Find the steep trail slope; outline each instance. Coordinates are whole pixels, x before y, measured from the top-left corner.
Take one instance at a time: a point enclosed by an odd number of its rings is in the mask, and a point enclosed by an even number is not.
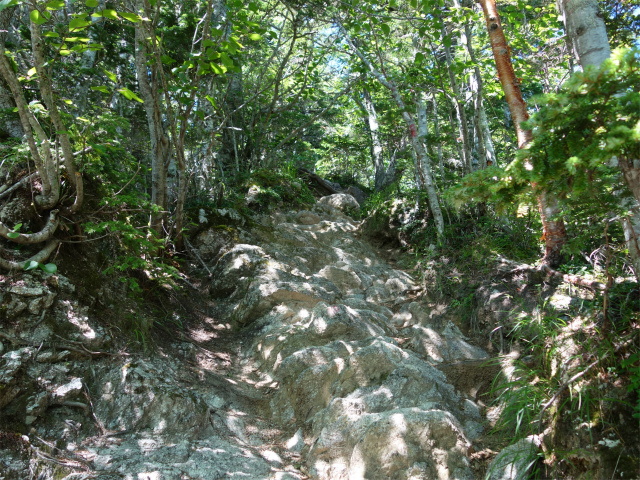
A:
[[[28,346],[5,353],[0,369],[3,383],[18,386],[19,370],[31,378],[50,377],[40,409],[32,396],[24,395],[33,428],[28,441],[59,439],[50,457],[78,463],[64,467],[90,478],[198,479],[235,478],[270,479],[475,479],[469,464],[472,442],[483,434],[481,407],[474,401],[484,379],[458,367],[483,363],[489,356],[469,343],[454,324],[435,324],[425,304],[415,301],[416,283],[407,273],[390,267],[374,248],[358,237],[358,224],[343,212],[354,204],[351,196],[340,194],[322,198],[312,211],[281,213],[260,217],[258,226],[238,228],[238,241],[220,248],[215,230],[204,231],[194,242],[199,259],[210,273],[201,286],[213,303],[180,337],[168,339],[156,354],[147,357],[99,357],[90,366],[74,360],[61,371],[58,364],[33,362],[37,347]],[[90,413],[74,407],[74,393],[53,402],[54,393],[75,380],[81,386],[75,394],[90,400]],[[0,461],[15,463],[9,471],[18,472],[21,462],[0,452]],[[39,469],[52,472],[63,467],[43,462]],[[53,316],[63,299],[61,294],[48,312]],[[81,328],[68,338],[83,341]]]

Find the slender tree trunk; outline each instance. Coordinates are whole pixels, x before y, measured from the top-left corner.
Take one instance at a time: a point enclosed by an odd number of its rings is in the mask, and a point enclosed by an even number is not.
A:
[[[498,165],[497,158],[492,140],[492,135],[488,123],[484,102],[480,105],[479,118],[480,126],[483,131],[483,137],[485,141],[486,156],[488,165],[490,161],[494,165]]]
[[[63,162],[69,177],[76,190],[76,198],[74,204],[71,209],[72,212],[76,212],[81,208],[83,201],[83,183],[81,174],[76,169],[72,146],[67,132],[68,128],[63,122],[59,111],[57,105],[48,71],[45,66],[45,60],[40,27],[37,23],[31,22],[31,35],[32,51],[35,65],[38,76],[38,82],[43,100],[47,108],[49,116],[56,131],[56,136],[60,144],[63,156]]]
[[[375,191],[378,192],[383,190],[392,182],[395,171],[395,161],[393,164],[393,171],[390,171],[385,168],[383,155],[382,154],[383,150],[381,142],[378,134],[379,126],[376,109],[369,92],[364,86],[362,104],[367,114],[367,129],[370,135],[371,147],[371,156],[375,172],[374,179]]]
[[[48,136],[28,107],[22,87],[8,59],[3,53],[5,49],[5,33],[0,31],[0,72],[10,90],[16,105],[23,130],[25,134],[31,155],[40,176],[42,184],[42,194],[35,197],[36,204],[40,209],[52,208],[59,200],[59,184],[58,169],[53,157]],[[10,7],[0,12],[0,27],[8,28],[12,16],[15,9]],[[37,135],[42,153],[42,156],[36,140]]]
[[[495,0],[480,0],[484,13],[494,57],[500,80],[514,125],[516,129],[518,148],[523,149],[532,140],[532,131],[523,129],[521,124],[529,118],[525,101],[523,100],[519,82],[516,78],[511,61],[511,56],[497,10]],[[557,199],[544,192],[538,196],[538,203],[544,231],[544,237],[546,249],[544,261],[552,267],[558,266],[561,262],[561,250],[566,241],[566,232],[564,223],[561,217]]]
[[[171,145],[170,140],[166,134],[163,125],[163,114],[160,102],[159,88],[158,67],[154,61],[150,62],[148,67],[148,57],[150,53],[147,40],[153,33],[148,31],[146,22],[137,22],[135,26],[135,67],[141,96],[144,102],[143,106],[147,117],[150,139],[150,144],[152,187],[151,202],[159,208],[160,212],[152,214],[151,227],[159,234],[163,234],[164,225],[166,217],[167,203],[167,172],[171,155]],[[142,16],[148,18],[153,18],[152,14],[146,11],[143,0],[137,0],[137,7]]]
[[[420,92],[415,102],[417,115],[417,126],[418,140],[422,145],[426,153],[429,154],[430,150],[428,140],[428,106],[427,99],[424,92]],[[425,170],[425,165],[421,164],[422,170],[416,172],[416,174],[420,180],[426,177],[427,173]],[[424,189],[424,185],[420,184],[420,188]],[[441,172],[442,174],[442,165],[440,165]],[[435,120],[436,126],[437,129],[437,120]],[[427,163],[431,164],[430,159]],[[416,164],[417,162],[417,156],[416,158]]]
[[[338,25],[343,34],[350,48],[355,55],[359,57],[375,78],[390,91],[392,97],[402,113],[403,118],[409,130],[409,138],[417,157],[419,170],[423,175],[422,182],[425,187],[427,194],[431,211],[434,217],[436,228],[439,238],[444,234],[444,221],[433,179],[431,168],[430,161],[421,143],[418,139],[417,127],[414,118],[409,112],[395,84],[391,81],[382,73],[376,69],[373,65],[355,45],[342,25]]]
[[[438,158],[438,162],[442,183],[446,186],[445,180],[444,169],[444,163],[442,149],[442,143],[440,140],[440,131],[438,115],[437,102],[435,93],[432,97],[432,101],[434,117],[434,125],[435,135],[437,139],[437,146],[436,150]]]
[[[447,67],[451,88],[453,92],[454,104],[459,131],[460,138],[462,141],[462,158],[465,172],[470,173],[472,170],[471,151],[468,130],[468,122],[464,105],[461,96],[461,92],[453,68],[453,59],[449,49],[445,44],[444,49]],[[442,33],[443,40],[446,33],[443,26]]]
[[[487,124],[483,101],[483,83],[481,74],[472,44],[472,33],[470,25],[465,24],[465,32],[464,39],[469,56],[474,65],[474,72],[470,78],[470,87],[473,94],[474,115],[473,120],[474,127],[480,166],[484,168],[495,163],[495,154],[491,138],[491,134]]]

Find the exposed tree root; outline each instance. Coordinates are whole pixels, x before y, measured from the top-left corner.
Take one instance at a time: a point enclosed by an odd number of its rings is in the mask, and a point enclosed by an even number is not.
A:
[[[0,257],[0,267],[9,270],[22,270],[27,262],[35,261],[40,263],[46,261],[60,243],[60,240],[55,239],[49,241],[38,253],[29,258],[25,260],[19,261],[13,261],[4,259]]]
[[[580,276],[564,274],[555,270],[548,265],[544,263],[538,267],[526,264],[518,263],[498,255],[498,260],[504,265],[509,265],[511,274],[518,271],[541,272],[545,273],[554,277],[561,278],[566,283],[591,289],[603,291],[606,289],[606,285],[600,282],[594,280],[590,280]]]
[[[15,237],[11,237],[10,234],[17,233],[11,230],[0,221],[0,236],[1,236],[15,243],[22,244],[34,244],[43,242],[49,239],[55,232],[59,224],[59,220],[57,217],[58,210],[52,210],[46,224],[41,231],[31,234],[19,234]]]

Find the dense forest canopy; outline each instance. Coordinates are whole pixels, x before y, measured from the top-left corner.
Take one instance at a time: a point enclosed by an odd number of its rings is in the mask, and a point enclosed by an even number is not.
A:
[[[620,251],[628,272],[640,270],[640,213],[638,38],[640,12],[631,2],[561,1],[448,2],[431,0],[343,2],[244,1],[33,1],[3,0],[0,4],[1,43],[0,82],[3,185],[0,234],[6,241],[0,264],[4,269],[55,268],[46,261],[65,242],[79,242],[104,234],[117,235],[126,251],[120,269],[137,268],[183,248],[184,234],[202,206],[236,206],[254,172],[275,170],[295,175],[300,167],[343,182],[357,184],[370,195],[369,207],[390,197],[413,197],[434,233],[429,243],[447,243],[447,227],[460,209],[494,214],[504,223],[516,212],[540,211],[545,260],[552,268],[576,256],[589,256],[606,231]],[[28,196],[14,196],[17,189],[29,190]]]

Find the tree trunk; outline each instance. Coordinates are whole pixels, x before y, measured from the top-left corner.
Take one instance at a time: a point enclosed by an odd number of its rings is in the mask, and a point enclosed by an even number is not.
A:
[[[56,102],[50,77],[45,65],[45,60],[43,42],[41,34],[40,26],[32,21],[31,24],[31,36],[32,50],[34,61],[38,76],[38,82],[41,96],[47,108],[50,120],[55,128],[57,139],[61,147],[64,166],[70,179],[76,190],[76,199],[70,211],[76,212],[81,208],[83,201],[83,189],[82,176],[76,169],[72,146],[67,132],[68,128],[63,122]]]
[[[567,38],[573,54],[577,58],[584,70],[586,65],[593,65],[598,66],[610,56],[611,52],[604,21],[598,5],[598,0],[557,0],[557,7],[564,21]]]
[[[438,162],[442,183],[446,186],[445,180],[444,169],[444,163],[442,149],[442,143],[440,140],[440,132],[438,116],[437,103],[436,95],[434,94],[432,98],[433,111],[434,117],[434,123],[435,135],[437,139],[437,150]]]
[[[375,78],[390,91],[392,97],[402,113],[403,118],[409,130],[409,138],[416,154],[419,168],[418,170],[423,174],[422,182],[427,192],[429,203],[439,237],[443,236],[444,230],[444,221],[433,179],[431,168],[430,161],[420,141],[418,141],[417,127],[413,117],[409,112],[395,84],[378,71],[364,55],[354,44],[342,25],[339,25],[347,43],[354,54],[359,57]]]
[[[369,133],[371,144],[371,156],[375,171],[374,182],[376,192],[382,191],[390,184],[393,179],[393,174],[389,176],[384,164],[382,145],[378,134],[379,126],[377,117],[377,113],[369,92],[365,87],[363,90],[363,98],[362,103],[367,115],[367,129]]]
[[[454,106],[459,129],[459,134],[462,141],[462,157],[465,173],[471,173],[472,169],[471,151],[468,130],[468,123],[463,100],[462,102],[461,93],[453,68],[453,59],[448,47],[444,44],[444,49],[449,79],[454,98]],[[442,38],[445,39],[446,33],[443,26],[442,33]]]
[[[474,72],[470,77],[470,87],[473,94],[474,115],[473,120],[479,160],[480,166],[483,169],[495,163],[495,154],[491,138],[491,134],[487,124],[483,101],[483,85],[482,78],[471,40],[472,36],[471,27],[465,23],[465,33],[464,38],[466,46],[470,59],[475,64]]]
[[[479,117],[480,127],[483,131],[483,137],[485,141],[486,156],[487,162],[497,166],[497,158],[493,144],[491,132],[489,128],[486,112],[484,105],[484,103],[480,104]]]
[[[597,0],[558,0],[557,5],[558,10],[563,18],[568,42],[575,57],[579,62],[583,69],[590,65],[599,66],[612,55],[604,21],[600,12]],[[635,201],[631,199],[623,200],[629,204],[630,215],[621,220],[625,241],[636,276],[640,281],[640,159],[618,158],[618,164],[625,182],[633,194]]]
[[[494,57],[500,80],[514,125],[516,129],[518,148],[523,149],[532,140],[532,131],[523,129],[521,124],[529,118],[525,101],[522,97],[519,81],[516,79],[511,60],[510,50],[507,43],[497,10],[495,0],[480,0],[484,13]],[[561,250],[566,241],[566,231],[556,199],[545,193],[538,195],[538,203],[544,231],[543,237],[545,241],[545,256],[543,260],[553,268],[561,263]]]
[[[163,126],[163,114],[160,103],[158,67],[153,61],[147,66],[149,52],[147,39],[154,33],[147,31],[147,22],[137,22],[135,26],[135,67],[141,96],[144,102],[143,106],[147,117],[150,139],[150,144],[152,187],[151,202],[159,207],[159,212],[152,214],[151,227],[159,234],[163,233],[167,207],[167,174],[171,153],[171,145]],[[137,4],[138,10],[143,17],[152,18],[154,16],[145,10],[143,0],[138,0]]]

